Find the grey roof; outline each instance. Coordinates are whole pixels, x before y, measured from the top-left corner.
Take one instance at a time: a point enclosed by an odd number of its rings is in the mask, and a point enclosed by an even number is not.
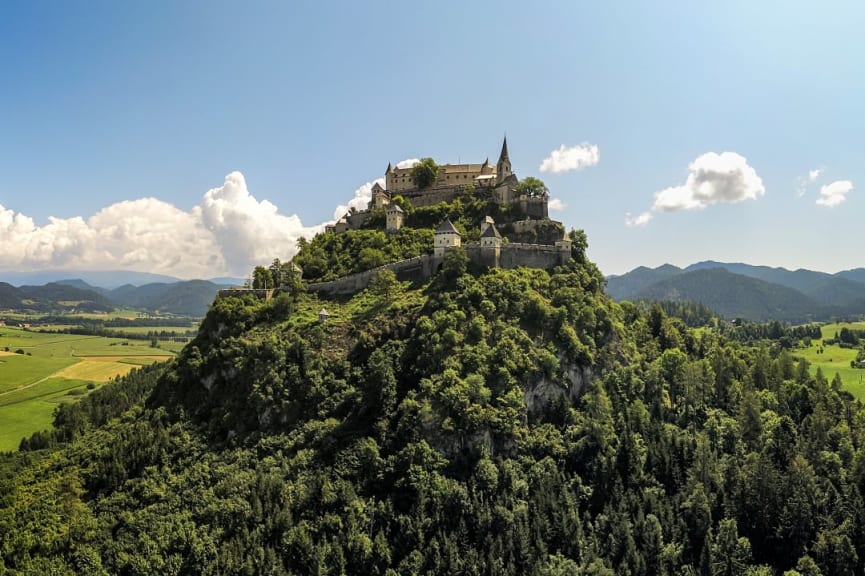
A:
[[[400,206],[394,203],[391,203],[388,208],[386,212],[400,212],[400,213],[404,212],[400,207]]]
[[[503,143],[502,148],[498,162],[500,163],[505,160],[509,160],[509,158],[506,135],[503,140]]]
[[[436,234],[445,233],[451,233],[455,234],[460,235],[459,231],[455,228],[453,224],[449,219],[445,219],[435,231]]]
[[[487,238],[491,237],[501,239],[501,236],[494,223],[490,223],[481,236],[481,238]]]

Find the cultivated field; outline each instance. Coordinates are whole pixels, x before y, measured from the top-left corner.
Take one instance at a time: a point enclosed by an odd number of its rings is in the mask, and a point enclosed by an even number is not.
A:
[[[87,386],[96,387],[139,366],[171,358],[174,354],[164,348],[151,348],[149,342],[114,338],[31,332],[16,328],[0,327],[0,451],[16,449],[21,439],[39,430],[50,428],[54,409],[58,403],[73,400],[88,392]]]

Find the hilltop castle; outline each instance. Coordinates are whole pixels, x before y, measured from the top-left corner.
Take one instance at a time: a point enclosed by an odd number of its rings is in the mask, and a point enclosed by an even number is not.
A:
[[[499,204],[516,205],[528,219],[548,219],[548,195],[530,196],[518,193],[516,187],[519,181],[513,171],[508,149],[507,140],[505,136],[497,163],[493,166],[487,158],[483,163],[457,164],[445,164],[438,166],[437,181],[426,188],[418,188],[411,179],[412,167],[400,168],[389,163],[385,172],[385,187],[377,181],[372,187],[370,200],[365,210],[351,210],[334,224],[326,227],[327,232],[341,233],[347,230],[360,228],[374,211],[384,209],[387,214],[387,231],[398,230],[402,224],[401,208],[391,203],[392,198],[399,195],[416,207],[429,206],[453,200],[471,188],[489,190],[493,201]]]
[[[511,268],[522,266],[550,269],[564,264],[571,258],[572,244],[561,223],[548,219],[548,194],[545,190],[526,193],[520,191],[520,182],[513,171],[505,137],[497,163],[493,166],[487,160],[479,164],[445,164],[438,167],[436,182],[421,189],[412,180],[412,167],[400,168],[388,163],[383,187],[378,181],[372,186],[371,197],[365,210],[351,210],[335,224],[327,227],[327,233],[338,233],[360,228],[375,214],[376,227],[383,226],[388,233],[396,233],[405,226],[412,226],[413,209],[451,201],[473,190],[490,203],[490,211],[504,220],[498,225],[489,214],[480,223],[479,233],[469,235],[476,240],[466,243],[453,223],[445,217],[434,233],[433,252],[349,275],[335,280],[308,283],[309,290],[334,294],[349,294],[365,288],[381,270],[390,269],[401,280],[422,280],[430,278],[441,268],[446,252],[455,248],[463,249],[469,261],[478,265],[494,268]]]

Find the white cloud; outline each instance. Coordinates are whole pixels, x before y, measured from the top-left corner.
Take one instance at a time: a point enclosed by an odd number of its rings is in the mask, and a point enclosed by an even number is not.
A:
[[[736,203],[757,198],[766,192],[761,179],[742,155],[732,152],[724,152],[720,154],[709,152],[700,156],[690,164],[688,177],[684,185],[667,188],[655,193],[655,201],[651,210],[669,212],[706,208],[706,206],[719,203]]]
[[[820,197],[816,200],[816,204],[828,207],[834,207],[840,204],[846,200],[846,196],[853,188],[853,183],[849,180],[839,180],[826,185],[822,186],[820,190]]]
[[[653,215],[650,211],[646,211],[634,217],[630,213],[626,213],[625,222],[627,227],[638,227],[646,225],[653,217]]]
[[[244,276],[256,264],[267,263],[274,257],[289,259],[296,251],[296,241],[301,236],[311,236],[323,226],[304,227],[298,217],[279,214],[277,207],[267,201],[257,201],[248,191],[242,174],[234,172],[226,176],[223,186],[207,191],[200,205],[187,212],[156,198],[145,198],[117,203],[104,208],[86,220],[81,217],[63,219],[51,217],[47,225],[37,226],[31,218],[0,206],[0,269],[114,270],[119,269],[153,272],[185,278],[204,278],[227,274]]]
[[[625,221],[627,226],[642,226],[650,221],[654,212],[673,212],[687,210],[702,209],[714,204],[725,203],[729,204],[756,199],[766,193],[761,179],[743,156],[733,152],[714,153],[708,152],[695,159],[689,166],[689,175],[684,184],[664,189],[654,194],[654,202],[650,210],[634,217],[627,213]]]
[[[563,211],[567,205],[564,201],[559,198],[550,198],[548,202],[548,209],[554,211]]]
[[[551,172],[555,174],[571,171],[580,170],[584,168],[596,165],[600,159],[599,146],[585,142],[575,146],[567,147],[563,144],[557,150],[553,150],[548,157],[543,160],[540,166],[540,172]]]
[[[401,161],[397,163],[396,167],[401,169],[406,168],[411,168],[416,164],[420,163],[420,159],[414,158],[406,159]]]
[[[824,173],[825,169],[823,167],[809,170],[807,176],[802,176],[797,179],[797,194],[800,198],[807,192],[809,185],[815,183],[820,177]]]
[[[207,230],[211,232],[233,274],[245,273],[256,264],[268,263],[275,257],[287,260],[295,254],[297,240],[301,237],[308,237],[323,229],[323,225],[305,227],[297,215],[286,216],[278,213],[278,208],[267,200],[259,202],[248,192],[243,174],[234,172],[226,176],[223,187],[212,189],[205,194],[202,204],[193,210],[193,214],[199,217]]]
[[[353,198],[346,204],[337,205],[333,213],[333,219],[338,220],[353,208],[360,210],[366,209],[371,198],[371,190],[375,183],[379,183],[383,187],[385,187],[385,178],[378,178],[378,179],[365,183],[354,191]]]

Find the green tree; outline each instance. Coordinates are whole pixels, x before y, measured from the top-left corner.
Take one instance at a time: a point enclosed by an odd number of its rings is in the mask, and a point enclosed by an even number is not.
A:
[[[422,189],[430,187],[437,182],[439,167],[432,158],[423,158],[419,163],[415,164],[410,173],[410,178],[417,188]]]
[[[255,267],[253,274],[253,283],[252,287],[255,289],[268,289],[274,287],[272,277],[269,269],[260,265]]]
[[[530,197],[541,197],[548,196],[549,191],[544,182],[537,178],[529,176],[520,181],[515,187],[515,191],[520,195],[526,195]]]

